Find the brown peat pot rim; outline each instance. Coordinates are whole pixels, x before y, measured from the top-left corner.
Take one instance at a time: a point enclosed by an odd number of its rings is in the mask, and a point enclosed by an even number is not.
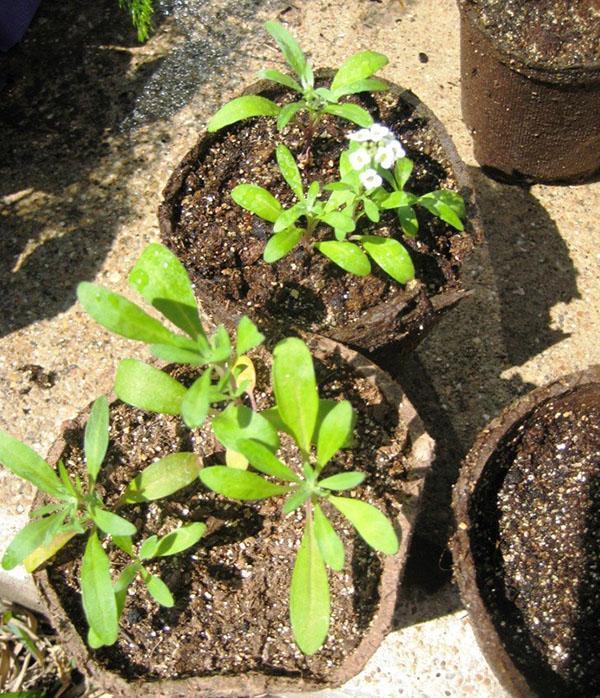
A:
[[[274,675],[256,671],[241,675],[212,675],[169,680],[142,681],[138,680],[130,682],[98,665],[64,610],[44,568],[34,573],[34,580],[53,626],[58,631],[60,639],[68,654],[93,685],[101,687],[117,696],[129,696],[139,689],[149,696],[258,696],[266,693],[290,691],[311,691],[341,685],[360,672],[389,631],[425,479],[434,458],[434,443],[412,405],[398,384],[390,376],[360,354],[326,338],[306,334],[306,338],[316,359],[337,353],[362,378],[377,385],[389,403],[397,409],[399,421],[407,426],[407,440],[411,446],[411,460],[409,474],[404,487],[406,499],[401,512],[394,523],[400,539],[400,547],[397,555],[384,557],[380,586],[380,603],[368,630],[359,644],[332,673],[328,683],[320,683],[315,680]],[[58,461],[66,445],[63,433],[50,448],[47,460],[52,466]],[[66,422],[65,427],[84,426],[90,407],[80,413],[74,422]],[[41,500],[38,492],[35,506]]]
[[[570,66],[559,67],[548,65],[542,62],[534,62],[508,45],[503,37],[492,36],[491,32],[486,28],[481,18],[481,13],[471,0],[457,0],[460,11],[477,31],[481,32],[495,48],[495,57],[512,69],[532,79],[544,82],[574,86],[600,82],[600,63],[580,64],[574,64]]]
[[[420,339],[446,310],[452,307],[468,294],[459,278],[457,283],[451,284],[429,297],[423,283],[414,288],[405,287],[401,296],[373,307],[356,320],[345,325],[330,328],[323,324],[315,332],[362,351],[370,352],[379,347],[398,342],[406,338],[413,340]],[[431,110],[412,92],[391,82],[384,80],[389,87],[390,94],[412,106],[416,115],[424,119],[440,144],[458,186],[458,190],[465,200],[466,211],[465,232],[471,240],[471,251],[483,242],[483,228],[476,203],[474,187],[466,166],[460,158],[452,140],[443,125]],[[167,245],[176,227],[185,180],[197,161],[201,159],[214,142],[227,133],[228,127],[215,133],[203,132],[195,146],[188,152],[172,173],[163,191],[163,202],[159,205],[158,216],[161,238]],[[248,310],[244,304],[232,302],[230,307],[225,309],[209,297],[202,296],[198,299],[208,315],[218,322],[231,322],[232,315],[240,315]],[[252,84],[243,91],[242,95],[261,94],[272,96],[282,92],[269,80],[261,80]],[[329,69],[316,70],[316,78],[331,78],[335,72]],[[285,330],[294,331],[293,320]]]
[[[494,621],[480,593],[477,581],[477,570],[471,549],[470,529],[473,523],[469,514],[471,499],[488,462],[503,438],[511,428],[526,417],[538,406],[549,399],[560,396],[581,386],[600,383],[600,365],[594,365],[586,370],[565,376],[545,386],[535,389],[510,405],[480,433],[462,465],[457,483],[454,487],[452,505],[457,528],[450,545],[453,557],[454,577],[458,585],[462,600],[469,613],[472,628],[484,656],[500,682],[512,695],[522,697],[534,697],[539,695],[533,688],[508,653],[498,632]]]

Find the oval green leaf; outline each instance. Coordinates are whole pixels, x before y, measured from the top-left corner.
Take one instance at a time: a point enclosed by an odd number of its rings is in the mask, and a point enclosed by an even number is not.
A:
[[[349,401],[345,400],[337,403],[324,417],[319,429],[317,439],[317,464],[322,467],[351,439],[355,418],[354,411]]]
[[[382,68],[389,62],[386,56],[376,52],[365,50],[354,54],[347,59],[340,67],[336,73],[331,84],[331,90],[336,91],[343,87],[362,80],[369,78]]]
[[[246,316],[242,316],[238,323],[236,333],[236,353],[238,357],[246,353],[264,342],[265,337],[250,318]]]
[[[132,536],[137,533],[137,529],[132,523],[120,516],[112,512],[99,508],[95,508],[90,511],[91,518],[102,531],[107,534],[113,536]]]
[[[357,471],[339,473],[325,478],[318,483],[319,487],[322,487],[333,490],[342,490],[351,489],[357,486],[363,482],[366,476],[365,473]]]
[[[344,564],[345,556],[343,543],[319,505],[314,503],[314,531],[317,543],[325,564],[335,571],[342,571]]]
[[[142,471],[128,486],[121,499],[122,503],[129,504],[151,501],[171,495],[194,481],[197,477],[202,468],[202,462],[198,454],[187,452],[181,452],[168,455],[153,463]]]
[[[264,188],[257,185],[244,183],[236,186],[231,193],[231,197],[238,205],[256,215],[270,222],[274,223],[282,211],[282,207],[278,200]]]
[[[367,127],[373,124],[373,118],[367,110],[357,105],[349,103],[343,104],[330,104],[323,110],[327,113],[332,114],[345,119],[362,127]]]
[[[30,482],[39,489],[58,498],[66,498],[65,489],[56,473],[47,462],[28,446],[1,430],[0,431],[0,463],[16,475]]]
[[[181,411],[182,402],[186,394],[186,388],[166,373],[141,361],[130,359],[125,359],[120,362],[117,370],[114,389],[117,397],[128,404],[141,409],[164,414],[179,415]]]
[[[221,444],[232,450],[241,452],[240,443],[246,439],[253,439],[263,444],[274,452],[279,448],[279,438],[276,430],[266,418],[243,405],[230,405],[214,419],[212,425],[214,433]]]
[[[208,414],[211,400],[212,376],[212,368],[208,367],[200,377],[194,381],[192,385],[185,394],[181,402],[181,414],[186,425],[191,429],[195,429],[203,424]]]
[[[108,402],[106,397],[102,396],[94,402],[86,425],[84,437],[84,450],[87,470],[93,480],[95,481],[105,456],[108,445],[109,435],[109,415]]]
[[[217,493],[232,499],[242,501],[253,501],[283,494],[289,491],[289,487],[275,484],[268,481],[256,474],[248,471],[234,469],[224,466],[213,466],[202,469],[199,476],[206,487]]]
[[[413,263],[407,250],[401,243],[394,239],[375,236],[361,236],[360,241],[366,251],[377,264],[390,276],[399,283],[404,284],[415,278],[415,271]]]
[[[65,517],[65,512],[58,512],[44,518],[33,520],[17,533],[5,551],[2,560],[2,567],[6,570],[11,570],[23,561],[41,546],[50,542],[55,531],[61,524]]]
[[[365,276],[369,274],[371,270],[371,266],[367,257],[358,246],[349,241],[326,241],[315,244],[315,248],[344,270],[358,276]]]
[[[299,242],[304,232],[302,229],[293,226],[272,236],[268,241],[264,249],[263,258],[265,262],[270,263],[277,261],[289,253]]]
[[[164,557],[174,555],[184,551],[196,544],[206,531],[206,524],[198,522],[185,524],[173,531],[160,538],[157,546],[153,553],[152,557]]]
[[[272,476],[288,482],[299,482],[300,480],[296,474],[286,465],[275,456],[272,451],[259,442],[250,439],[246,439],[239,442],[240,451],[247,459],[252,466],[264,474]]]
[[[258,71],[257,76],[260,78],[270,80],[287,87],[297,92],[302,93],[302,88],[297,81],[290,76],[279,71],[271,69],[265,69]]]
[[[305,529],[295,562],[291,581],[289,602],[290,620],[295,641],[301,651],[306,655],[311,655],[321,648],[327,636],[330,616],[330,601],[327,571],[314,534],[311,518],[306,521]]]
[[[331,496],[327,500],[332,504],[348,519],[362,538],[374,549],[389,555],[393,555],[397,553],[399,546],[398,539],[391,523],[377,508],[364,501],[343,497]]]
[[[174,599],[168,587],[161,578],[156,575],[145,573],[147,574],[143,574],[143,580],[147,589],[156,602],[163,607],[171,608],[174,604]]]
[[[256,95],[238,97],[225,104],[209,121],[207,125],[207,132],[215,132],[228,125],[248,118],[260,116],[277,116],[281,108],[275,103],[267,98]]]
[[[304,196],[301,175],[295,160],[290,150],[285,145],[280,143],[276,149],[276,159],[283,177],[298,199],[302,200]]]

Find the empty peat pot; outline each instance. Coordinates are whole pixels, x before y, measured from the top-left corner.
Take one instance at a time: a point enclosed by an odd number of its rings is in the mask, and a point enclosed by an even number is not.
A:
[[[283,141],[297,157],[304,147],[304,129],[293,123],[282,135],[276,131],[275,120],[263,117],[245,120],[212,134],[203,134],[173,173],[163,193],[164,199],[159,209],[161,240],[181,259],[193,281],[199,300],[212,320],[230,325],[243,314],[247,314],[269,335],[296,329],[317,333],[367,352],[404,338],[421,336],[445,309],[455,304],[465,293],[461,283],[463,261],[483,238],[470,178],[442,124],[420,100],[408,91],[389,83],[389,92],[356,95],[352,98],[370,111],[374,119],[390,127],[416,165],[405,189],[418,195],[440,188],[454,189],[464,197],[466,205],[465,231],[461,233],[417,206],[420,232],[413,240],[402,236],[394,212],[383,213],[379,225],[361,219],[361,232],[397,236],[408,249],[416,268],[416,279],[404,287],[373,265],[372,273],[362,278],[345,272],[308,245],[298,245],[280,261],[268,265],[261,257],[273,226],[234,204],[230,191],[241,182],[261,184],[288,207],[295,199],[280,173],[275,160],[275,146]],[[337,179],[340,153],[348,147],[347,134],[359,127],[335,116],[325,115],[314,139],[311,162],[302,169],[304,187],[317,179],[322,185]],[[283,104],[291,100],[291,92],[263,80],[247,89],[245,94],[260,94]],[[333,73],[323,70],[317,74],[321,82]],[[316,237],[326,231],[317,228]]]
[[[136,524],[139,539],[193,520],[207,522],[207,533],[196,545],[180,555],[164,558],[150,571],[166,581],[176,602],[172,608],[159,607],[136,581],[130,589],[121,621],[122,632],[116,644],[93,652],[85,644],[87,629],[82,613],[77,567],[84,536],[73,538],[51,562],[33,576],[67,653],[93,684],[116,696],[250,696],[287,691],[305,691],[341,685],[361,670],[389,630],[424,481],[434,456],[434,444],[400,386],[365,358],[327,339],[309,338],[321,397],[349,399],[357,411],[356,445],[336,456],[334,470],[361,469],[368,473],[359,495],[384,511],[393,522],[400,539],[399,553],[388,557],[372,551],[349,527],[332,518],[347,550],[344,570],[329,575],[332,607],[330,634],[323,648],[309,658],[302,655],[293,642],[288,617],[288,594],[293,562],[301,535],[301,516],[281,514],[281,501],[236,502],[207,491],[199,481],[167,498],[148,504],[122,507],[118,512]],[[98,480],[108,507],[116,501],[131,478],[156,459],[176,450],[195,451],[207,465],[225,457],[207,425],[190,433],[176,417],[145,413],[115,400],[111,404],[111,435],[107,455]],[[71,471],[84,473],[81,449],[86,412],[68,424],[47,458],[52,465],[60,458]],[[258,377],[269,375],[270,354],[260,349],[252,356]],[[193,369],[180,367],[169,371],[181,381],[194,380]],[[269,389],[255,392],[261,410],[273,403]],[[126,562],[111,545],[107,551],[116,570]],[[292,464],[293,448],[282,439],[280,456]]]
[[[475,157],[482,167],[498,178],[526,182],[574,182],[586,180],[600,169],[600,18],[598,0],[458,0],[461,16],[461,78],[463,119],[473,135]]]
[[[452,500],[458,529],[452,543],[455,578],[482,651],[501,683],[515,696],[581,698],[600,695],[600,365],[535,390],[513,404],[481,432],[462,467]]]

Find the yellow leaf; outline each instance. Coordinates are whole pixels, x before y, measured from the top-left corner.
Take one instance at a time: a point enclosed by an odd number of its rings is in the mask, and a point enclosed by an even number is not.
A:
[[[234,451],[230,449],[226,449],[225,458],[227,466],[231,468],[242,470],[246,470],[248,466],[249,462],[241,453]]]
[[[69,532],[63,532],[56,534],[50,542],[37,548],[24,559],[23,563],[27,572],[31,573],[44,562],[51,557],[73,537],[77,534],[74,530]]]
[[[245,393],[250,393],[254,390],[256,383],[256,374],[253,362],[248,356],[244,355],[238,357],[232,368],[233,374],[235,377],[236,385],[239,386],[246,381],[249,384],[246,386]]]

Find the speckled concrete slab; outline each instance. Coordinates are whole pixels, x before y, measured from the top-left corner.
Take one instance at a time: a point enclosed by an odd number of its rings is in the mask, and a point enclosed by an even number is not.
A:
[[[400,379],[438,444],[439,454],[427,491],[424,511],[412,549],[413,570],[396,628],[360,676],[340,689],[319,696],[504,696],[474,643],[467,620],[448,581],[448,564],[443,553],[450,527],[450,487],[477,431],[515,396],[560,375],[600,361],[599,183],[570,187],[535,186],[525,189],[498,184],[481,175],[472,156],[470,138],[460,118],[458,13],[453,3],[436,0],[348,0],[342,4],[328,0],[307,0],[301,3],[273,0],[160,0],[157,34],[141,47],[113,0],[82,4],[70,3],[42,7],[24,43],[0,59],[0,279],[0,426],[44,454],[61,424],[99,393],[109,391],[117,360],[138,354],[133,344],[110,336],[84,316],[74,300],[77,282],[90,279],[124,292],[127,272],[147,242],[158,239],[155,211],[170,171],[194,143],[201,128],[216,107],[253,79],[254,71],[279,59],[259,28],[267,18],[286,21],[318,66],[337,65],[355,50],[368,48],[386,53],[391,61],[382,74],[416,92],[445,124],[473,174],[488,242],[472,259],[466,272],[473,295],[451,311],[416,350],[389,367]],[[4,471],[0,476],[0,551],[26,518],[33,492]],[[26,575],[11,577],[12,589],[26,590]]]

